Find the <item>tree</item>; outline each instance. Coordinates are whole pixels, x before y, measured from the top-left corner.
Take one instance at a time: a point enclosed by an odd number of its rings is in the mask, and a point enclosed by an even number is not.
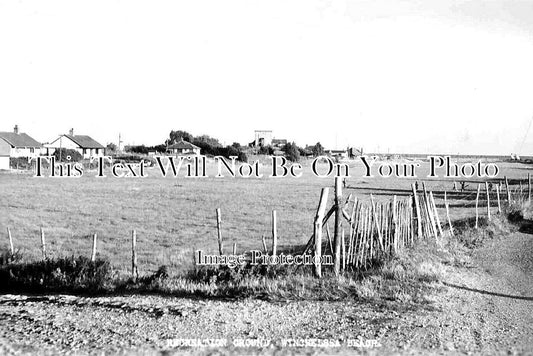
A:
[[[166,142],[170,145],[175,143],[183,139],[183,140],[188,142],[192,142],[193,138],[193,136],[189,133],[185,131],[179,130],[176,131],[172,130],[169,135],[169,140]]]
[[[211,137],[207,135],[203,135],[195,137],[194,137],[193,141],[189,141],[196,145],[197,145],[197,142],[202,142],[207,144],[211,146],[217,147],[221,146],[221,145],[218,139]]]
[[[127,146],[125,147],[125,151],[128,152],[140,154],[148,154],[149,148],[144,145],[137,145],[135,146]]]
[[[116,152],[117,150],[117,145],[113,143],[108,143],[106,147],[106,151],[111,152]]]
[[[274,153],[274,148],[270,145],[266,146],[260,146],[258,153],[264,155],[273,155]]]
[[[313,156],[317,157],[320,156],[324,155],[324,149],[320,142],[318,142],[313,146],[312,150]]]
[[[300,153],[297,145],[293,142],[291,143],[287,143],[284,148],[285,156],[287,159],[293,162],[298,162],[300,158]]]

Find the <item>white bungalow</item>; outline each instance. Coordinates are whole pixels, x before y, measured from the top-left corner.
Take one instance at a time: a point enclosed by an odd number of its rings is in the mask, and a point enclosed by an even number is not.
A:
[[[9,159],[12,157],[35,157],[40,155],[41,153],[42,144],[37,141],[25,133],[20,133],[17,124],[14,128],[13,132],[0,132],[0,169],[9,169]]]
[[[89,136],[85,135],[74,135],[74,131],[75,130],[71,129],[68,135],[62,135],[50,143],[45,145],[47,153],[47,155],[52,155],[56,149],[73,149],[80,153],[84,159],[88,159],[92,157],[97,157],[105,155],[105,147],[99,143]]]

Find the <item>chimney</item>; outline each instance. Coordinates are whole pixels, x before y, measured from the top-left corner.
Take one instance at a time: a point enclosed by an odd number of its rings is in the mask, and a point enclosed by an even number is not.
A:
[[[74,130],[72,127],[69,131],[69,135],[72,136],[74,136]]]
[[[19,133],[19,130],[18,125],[15,125],[14,128],[14,133],[17,134]]]

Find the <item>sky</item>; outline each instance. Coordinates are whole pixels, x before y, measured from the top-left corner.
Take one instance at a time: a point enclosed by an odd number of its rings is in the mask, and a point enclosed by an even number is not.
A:
[[[286,138],[303,146],[320,142],[327,148],[362,147],[367,151],[394,152],[482,154],[533,154],[533,130],[527,131],[533,119],[533,0],[434,0],[357,0],[341,1],[311,0],[171,0],[12,1],[0,0],[0,131],[11,131],[14,125],[44,143],[73,128],[76,134],[88,134],[104,145],[118,140],[119,132],[126,144],[156,145],[164,141],[171,130],[185,130],[194,135],[208,134],[227,144],[252,142],[255,129],[272,130],[275,138]]]

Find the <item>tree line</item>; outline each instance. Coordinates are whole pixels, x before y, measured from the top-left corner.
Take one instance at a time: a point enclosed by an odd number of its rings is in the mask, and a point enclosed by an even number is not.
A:
[[[146,155],[150,152],[164,153],[170,145],[174,144],[182,140],[193,144],[201,149],[202,154],[209,156],[221,156],[229,158],[231,156],[237,156],[240,161],[247,162],[246,147],[241,146],[238,142],[226,146],[222,145],[218,139],[207,135],[203,135],[195,136],[186,131],[180,130],[172,130],[164,143],[155,146],[135,145],[125,146],[125,151],[131,153]],[[309,156],[311,155],[316,157],[324,154],[324,147],[318,142],[314,145],[303,148],[298,146],[293,142],[289,142],[281,148],[286,158],[291,161],[298,162],[302,156]],[[261,146],[258,151],[258,154],[273,155],[275,151],[274,147],[270,146]],[[117,148],[115,144],[111,143],[107,145],[108,151],[114,152]]]

